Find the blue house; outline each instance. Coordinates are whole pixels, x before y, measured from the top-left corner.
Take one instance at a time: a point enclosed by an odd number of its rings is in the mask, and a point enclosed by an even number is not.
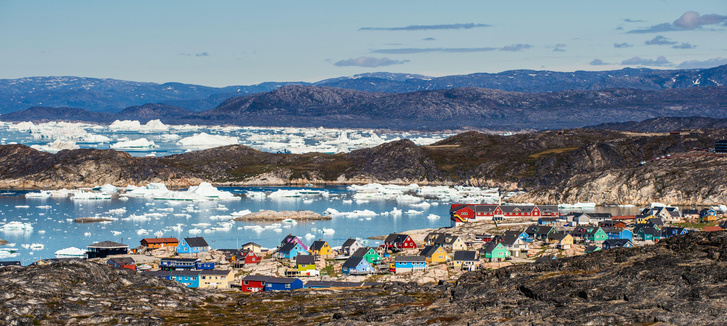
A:
[[[184,270],[189,270],[196,269],[196,265],[200,260],[197,258],[162,258],[160,262],[160,269],[165,271]]]
[[[395,273],[408,272],[426,269],[427,266],[426,261],[426,257],[422,256],[397,256],[395,259]]]
[[[303,288],[303,283],[300,279],[296,278],[269,278],[265,284],[265,291],[285,291]]]
[[[370,274],[374,272],[373,266],[363,257],[351,256],[345,262],[342,267],[342,272],[346,275],[351,275]]]
[[[662,230],[662,238],[668,238],[679,235],[687,234],[688,230],[684,228],[676,227],[664,227]]]
[[[629,248],[633,247],[633,243],[630,240],[626,239],[608,239],[603,242],[602,247],[603,249],[620,248]]]
[[[528,233],[523,230],[519,230],[521,231],[506,231],[504,234],[505,237],[509,237],[514,236],[519,238],[528,243],[529,243],[533,242],[533,238],[528,235]]]
[[[215,263],[213,262],[204,262],[198,261],[196,262],[195,263],[195,269],[200,270],[214,270],[215,268]]]
[[[627,239],[633,241],[633,233],[631,230],[612,227],[602,227],[602,228],[606,233],[608,237],[608,239]]]
[[[176,252],[180,254],[195,254],[207,252],[210,250],[209,246],[203,237],[195,237],[191,238],[185,238],[177,244]]]
[[[558,222],[558,218],[557,218],[542,217],[537,220],[538,225],[550,225],[557,224]]]
[[[284,258],[292,260],[296,258],[298,254],[308,254],[307,250],[300,244],[296,242],[287,242],[277,251],[276,256],[278,258]]]
[[[170,271],[169,274],[170,279],[181,283],[190,288],[198,288],[200,279],[200,271]]]

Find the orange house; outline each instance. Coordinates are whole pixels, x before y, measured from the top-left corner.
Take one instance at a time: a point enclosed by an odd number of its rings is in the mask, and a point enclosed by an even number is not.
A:
[[[176,238],[145,238],[140,241],[141,245],[145,247],[154,249],[158,248],[167,247],[176,247],[179,242]]]

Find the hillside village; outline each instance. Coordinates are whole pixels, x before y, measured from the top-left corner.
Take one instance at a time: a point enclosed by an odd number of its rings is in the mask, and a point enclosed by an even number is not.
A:
[[[129,249],[129,245],[108,241],[88,245],[85,258],[114,267],[131,269],[144,274],[179,282],[191,288],[236,289],[245,292],[288,290],[306,288],[357,287],[396,281],[434,283],[453,280],[468,270],[494,269],[514,264],[536,263],[603,250],[652,244],[662,239],[696,231],[722,231],[727,228],[727,221],[720,211],[709,208],[699,210],[664,206],[644,208],[638,215],[612,217],[610,213],[562,212],[555,206],[479,204],[453,204],[450,210],[453,227],[396,233],[381,237],[383,244],[378,247],[368,247],[356,239],[348,239],[342,246],[334,248],[320,239],[307,244],[293,234],[284,237],[277,248],[266,249],[253,242],[232,249],[211,248],[204,237],[143,239],[138,247]],[[33,264],[49,264],[71,258],[58,258],[38,261]]]

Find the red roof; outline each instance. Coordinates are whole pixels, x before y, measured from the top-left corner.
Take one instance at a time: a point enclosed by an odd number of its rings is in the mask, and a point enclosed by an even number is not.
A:
[[[178,239],[174,238],[147,238],[140,240],[148,243],[177,243],[179,242]]]
[[[613,215],[612,220],[628,220],[635,219],[635,215],[624,215],[622,216],[614,216]]]
[[[714,231],[721,231],[724,229],[719,226],[705,226],[703,229],[703,231],[711,232]]]

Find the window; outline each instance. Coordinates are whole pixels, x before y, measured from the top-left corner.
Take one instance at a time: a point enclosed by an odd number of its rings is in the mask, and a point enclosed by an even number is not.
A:
[[[245,285],[248,285],[249,284],[248,281],[243,281],[244,286]]]
[[[286,283],[285,288],[291,288],[291,284],[287,284]]]

